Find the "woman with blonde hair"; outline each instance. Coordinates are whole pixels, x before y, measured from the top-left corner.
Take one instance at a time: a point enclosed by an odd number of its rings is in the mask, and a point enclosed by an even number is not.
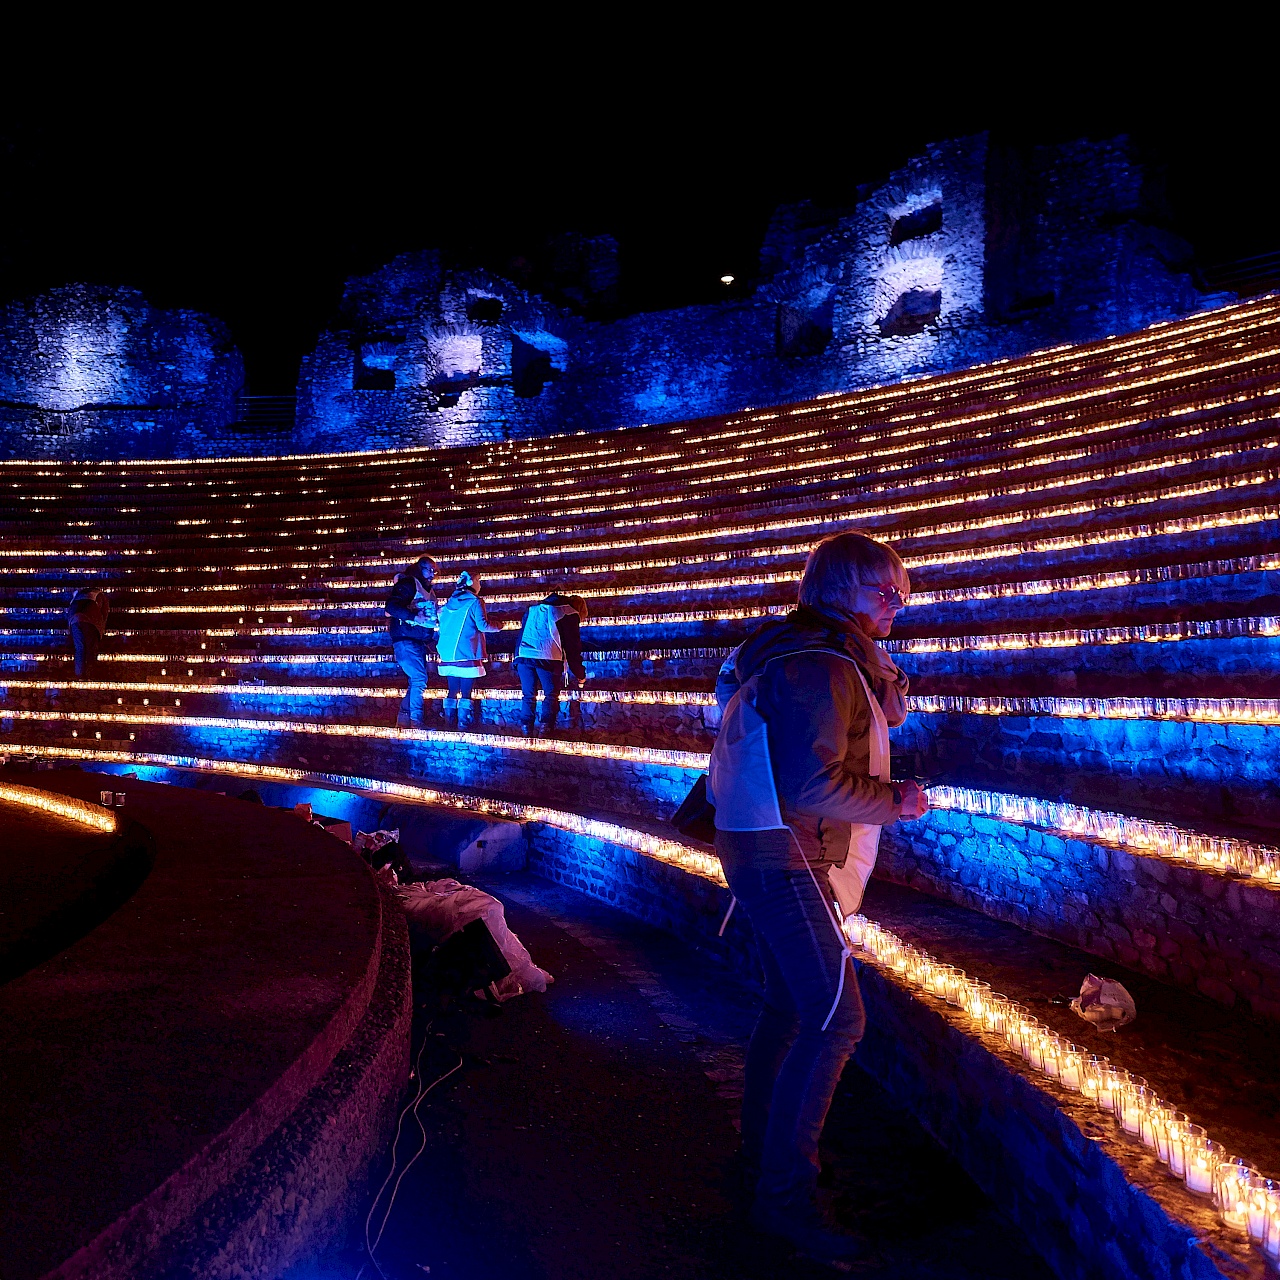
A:
[[[748,1170],[758,1171],[754,1216],[762,1230],[782,1236],[816,1260],[844,1269],[864,1251],[860,1242],[826,1223],[815,1201],[819,1139],[837,1083],[866,1026],[863,1008],[834,903],[846,914],[856,910],[874,862],[880,826],[924,814],[928,802],[917,783],[890,781],[888,728],[905,720],[907,679],[875,641],[886,637],[911,591],[907,572],[892,548],[853,531],[829,536],[812,549],[806,562],[795,611],[760,626],[726,661],[716,690],[724,715],[709,769],[708,794],[716,809],[716,845],[730,889],[752,921],[765,977],[764,1006],[749,1046],[742,1117],[743,1154]]]

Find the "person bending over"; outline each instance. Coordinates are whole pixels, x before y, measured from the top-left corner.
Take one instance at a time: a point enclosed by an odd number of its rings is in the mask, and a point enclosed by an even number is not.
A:
[[[486,675],[487,648],[485,634],[501,631],[500,625],[490,623],[480,593],[480,582],[470,572],[462,571],[452,594],[439,611],[439,673],[447,679],[446,718],[452,727],[471,728],[479,718],[477,702],[472,697],[474,681]]]
[[[708,794],[716,809],[716,845],[729,887],[753,925],[765,978],[764,1004],[748,1048],[741,1127],[744,1162],[756,1186],[753,1219],[762,1230],[786,1238],[807,1255],[843,1270],[864,1251],[862,1244],[825,1221],[816,1202],[819,1139],[839,1077],[865,1030],[864,1012],[847,945],[832,906],[837,900],[844,915],[857,910],[874,861],[880,826],[924,814],[928,801],[917,783],[890,781],[888,726],[905,720],[907,680],[875,641],[888,635],[896,613],[908,600],[909,578],[895,551],[859,533],[842,533],[820,541],[807,558],[795,611],[761,625],[725,664],[716,688],[724,715],[709,769]]]
[[[534,732],[537,689],[540,685],[544,695],[543,712],[537,730],[539,736],[545,736],[554,730],[558,721],[560,695],[564,687],[564,668],[567,664],[577,687],[587,678],[581,655],[580,623],[589,615],[583,597],[555,592],[525,611],[516,650],[516,668],[522,691],[522,729],[527,736]]]
[[[409,690],[398,711],[397,727],[423,728],[425,724],[424,698],[427,685],[427,657],[437,638],[438,611],[432,585],[438,566],[432,557],[424,555],[395,577],[385,608],[391,620],[389,627],[395,660],[409,681]]]
[[[100,589],[83,587],[75,591],[68,609],[68,628],[74,651],[76,677],[90,677],[94,672],[109,610],[106,593]]]

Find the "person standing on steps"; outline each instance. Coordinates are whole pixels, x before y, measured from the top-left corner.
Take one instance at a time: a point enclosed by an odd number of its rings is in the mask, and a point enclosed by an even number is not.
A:
[[[69,606],[67,624],[74,651],[75,675],[82,678],[91,676],[94,672],[109,610],[108,600],[105,591],[96,588],[82,587],[75,590]]]
[[[526,736],[534,734],[537,689],[540,685],[544,695],[542,716],[537,727],[538,736],[546,736],[554,731],[558,720],[560,695],[564,687],[564,669],[567,665],[578,689],[587,677],[582,661],[580,625],[589,616],[586,604],[581,596],[553,593],[525,611],[515,652],[515,663],[522,690],[522,730]]]
[[[716,814],[715,842],[729,887],[753,925],[765,978],[764,1004],[747,1053],[741,1132],[744,1163],[755,1186],[754,1221],[761,1230],[787,1239],[804,1254],[842,1271],[866,1253],[863,1243],[826,1221],[816,1202],[819,1138],[842,1071],[864,1033],[865,1017],[848,947],[835,914],[856,912],[872,868],[881,825],[924,815],[928,801],[918,783],[890,781],[888,728],[905,720],[907,680],[879,645],[910,596],[907,572],[894,550],[857,532],[824,538],[807,557],[796,610],[757,628],[722,669],[716,692],[724,715],[708,769],[707,792]]]
[[[398,711],[397,727],[424,728],[426,723],[424,701],[428,678],[427,657],[437,638],[438,611],[432,583],[439,567],[431,556],[424,555],[395,577],[385,609],[391,620],[389,627],[395,660],[409,680],[409,690]]]
[[[486,674],[487,649],[485,635],[501,631],[501,626],[489,622],[484,604],[480,596],[480,583],[470,572],[462,571],[452,594],[440,609],[438,653],[440,674],[447,679],[446,718],[451,727],[471,729],[479,719],[477,701],[472,698],[473,683]]]

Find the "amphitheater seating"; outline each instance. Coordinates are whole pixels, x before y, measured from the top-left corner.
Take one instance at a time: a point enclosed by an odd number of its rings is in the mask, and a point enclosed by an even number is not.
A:
[[[1280,813],[1275,782],[1280,723],[1280,297],[1270,296],[1124,336],[926,379],[697,422],[461,448],[196,462],[1,464],[0,749],[46,759],[82,758],[390,784],[624,843],[716,878],[706,851],[680,846],[662,823],[702,765],[718,724],[711,689],[719,662],[763,616],[787,611],[807,548],[824,532],[861,527],[895,544],[912,572],[913,596],[888,646],[912,678],[912,716],[895,739],[896,773],[930,778],[937,808],[925,822],[886,834],[881,874],[1263,1020],[1280,1018]],[[426,549],[441,562],[444,581],[464,567],[481,576],[491,614],[511,633],[524,607],[557,585],[588,597],[587,687],[558,739],[531,742],[512,735],[517,694],[501,635],[476,732],[394,730],[403,683],[392,660],[382,606],[394,570]],[[63,616],[72,584],[106,587],[114,609],[97,678],[73,681]]]

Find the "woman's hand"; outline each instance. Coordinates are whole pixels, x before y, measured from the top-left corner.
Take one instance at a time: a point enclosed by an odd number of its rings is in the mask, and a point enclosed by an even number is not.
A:
[[[926,794],[919,784],[912,780],[906,780],[900,784],[902,799],[899,817],[905,820],[915,819],[921,817],[928,811],[929,805]]]

